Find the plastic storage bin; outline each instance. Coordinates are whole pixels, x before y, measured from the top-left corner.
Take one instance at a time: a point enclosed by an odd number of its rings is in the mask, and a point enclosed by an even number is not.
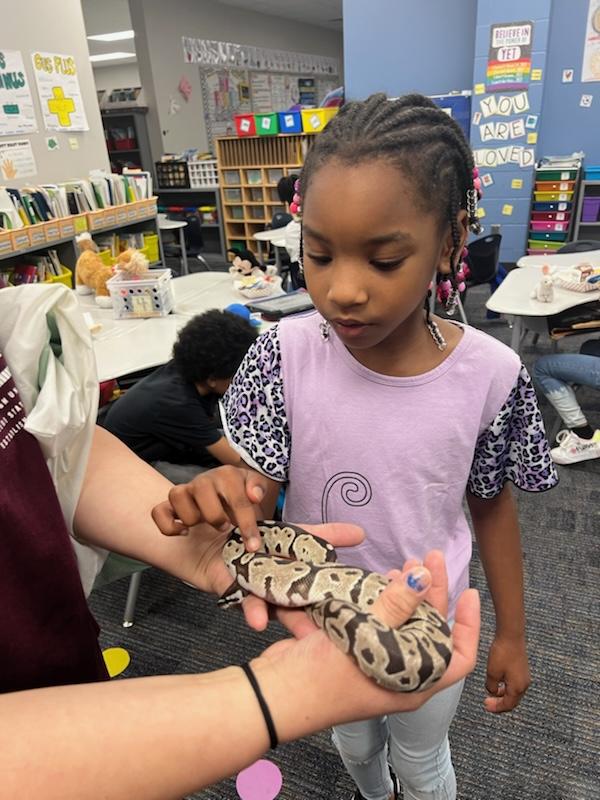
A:
[[[573,191],[557,192],[534,191],[535,201],[549,202],[554,201],[561,201],[572,202]]]
[[[277,113],[270,113],[266,114],[254,114],[256,133],[260,136],[277,135],[279,132],[279,122]]]
[[[172,281],[172,274],[170,269],[152,270],[149,276],[136,279],[123,279],[119,274],[107,281],[113,307],[113,315],[117,319],[161,317],[166,316],[171,312],[174,306],[174,297]]]
[[[72,277],[72,273],[70,269],[61,264],[61,276],[50,276],[44,280],[44,283],[61,283],[65,285],[69,288],[73,288]]]
[[[304,109],[301,111],[303,131],[306,133],[316,133],[321,131],[338,111],[337,107],[326,108]]]
[[[288,111],[286,112],[279,112],[278,116],[279,118],[279,129],[281,133],[302,133],[302,118],[300,112],[296,111]]]
[[[158,234],[148,234],[144,233],[143,236],[144,247],[142,248],[145,252],[150,264],[159,261],[159,257]]]
[[[570,212],[572,208],[572,203],[561,201],[559,202],[535,202],[533,205],[533,210],[537,212]]]
[[[535,187],[536,190],[544,192],[558,192],[573,191],[575,186],[575,181],[556,181],[536,180]]]
[[[529,235],[531,240],[549,241],[564,242],[566,237],[566,232],[533,231],[530,231]]]
[[[190,185],[191,188],[208,187],[214,187],[218,186],[218,180],[217,163],[216,159],[205,160],[189,161],[188,166]]]
[[[568,228],[568,222],[543,221],[533,220],[530,224],[531,230],[537,232],[567,232]]]
[[[554,241],[542,240],[528,239],[528,247],[533,250],[541,252],[546,252],[550,251],[554,252],[559,249],[564,245],[564,241]]]
[[[571,181],[576,179],[577,175],[577,169],[566,169],[562,170],[554,169],[547,169],[541,168],[536,171],[536,177],[541,181]]]
[[[564,222],[568,226],[571,216],[570,212],[554,212],[534,211],[532,214],[532,220],[535,221]]]
[[[600,196],[598,197],[585,197],[583,201],[581,218],[581,222],[595,222],[599,220],[600,216]]]
[[[585,168],[585,179],[587,180],[600,181],[600,166],[591,165]]]
[[[256,135],[256,128],[254,114],[246,114],[244,115],[237,115],[234,117],[235,125],[238,136],[252,136]]]

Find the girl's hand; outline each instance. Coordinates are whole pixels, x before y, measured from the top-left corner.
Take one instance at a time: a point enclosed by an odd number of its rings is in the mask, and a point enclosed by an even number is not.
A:
[[[257,551],[260,542],[256,522],[263,516],[259,505],[268,492],[271,496],[278,488],[277,483],[246,467],[226,465],[200,474],[190,482],[172,487],[167,500],[153,508],[151,517],[164,535],[181,535],[187,533],[192,526],[203,522],[226,534],[235,526],[239,526],[248,551]]]
[[[486,683],[486,690],[490,696],[485,699],[484,706],[487,711],[493,713],[499,713],[513,710],[518,704],[530,685],[531,678],[528,663],[525,636],[510,638],[497,635],[492,643],[488,656]]]
[[[308,626],[287,611],[282,615],[285,622],[300,639],[282,641],[271,646],[253,663],[261,686],[269,703],[269,675],[273,671],[287,679],[287,692],[294,691],[294,684],[301,681],[303,687],[311,683],[316,686],[313,702],[307,701],[306,716],[319,715],[319,723],[322,727],[390,713],[416,710],[434,694],[466,676],[475,667],[479,630],[479,596],[475,590],[468,590],[459,598],[452,635],[453,641],[453,654],[449,667],[440,681],[429,691],[413,693],[398,693],[384,690],[361,672],[350,658],[337,649],[322,632]],[[397,627],[404,623],[422,600],[427,599],[445,614],[447,607],[447,583],[443,558],[439,552],[433,552],[424,560],[431,574],[431,587],[424,592],[416,593],[405,582],[405,573],[395,572],[392,576],[392,581],[372,607],[373,613],[392,627]],[[285,741],[286,715],[285,693],[280,697],[274,694],[272,708],[279,709],[279,716],[274,714],[275,724],[281,739]]]

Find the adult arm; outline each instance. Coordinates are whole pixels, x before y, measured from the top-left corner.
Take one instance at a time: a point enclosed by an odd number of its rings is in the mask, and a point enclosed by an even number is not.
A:
[[[0,798],[44,796],[45,800],[82,800],[89,797],[120,800],[143,796],[146,800],[172,800],[214,783],[255,761],[270,745],[265,724],[249,682],[239,668],[231,667],[210,674],[167,676],[34,690],[0,696],[0,772],[3,777],[0,787]],[[416,710],[434,693],[465,676],[475,665],[479,619],[477,592],[469,589],[459,600],[453,632],[454,652],[450,666],[438,685],[426,693],[400,694],[384,691],[367,678],[318,630],[298,641],[290,640],[273,645],[251,664],[269,706],[280,742],[289,741],[339,723],[391,712]],[[423,596],[409,590],[405,581],[397,579],[386,590],[372,610],[389,624],[397,626],[407,619]],[[433,586],[428,597],[434,603]]]
[[[530,676],[526,646],[522,556],[520,536],[516,507],[510,486],[508,482],[498,495],[491,499],[480,499],[468,491],[467,497],[481,559],[494,605],[496,617],[496,634],[489,651],[487,665],[486,688],[489,695],[485,701],[485,708],[491,712],[510,711],[516,707],[530,684]]]

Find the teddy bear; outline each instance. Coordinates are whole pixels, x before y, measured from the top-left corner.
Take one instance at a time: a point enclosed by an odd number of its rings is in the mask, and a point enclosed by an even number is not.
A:
[[[95,300],[97,305],[104,308],[110,308],[112,304],[109,291],[106,284],[113,275],[113,270],[112,266],[105,264],[97,253],[99,249],[89,233],[85,232],[76,238],[80,254],[77,260],[75,269],[76,279],[76,291],[80,294],[95,294]]]

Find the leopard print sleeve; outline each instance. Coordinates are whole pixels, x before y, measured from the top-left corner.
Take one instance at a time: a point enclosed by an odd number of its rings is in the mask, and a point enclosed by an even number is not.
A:
[[[286,483],[289,463],[290,437],[285,408],[281,370],[281,356],[278,332],[278,326],[274,326],[256,340],[247,353],[221,403],[221,415],[228,440],[247,464],[273,480]]]
[[[519,488],[531,492],[540,492],[551,488],[559,482],[556,469],[552,461],[542,419],[533,385],[526,369],[522,367],[518,378],[506,402],[489,425],[479,436],[468,482],[468,488],[474,495],[483,499],[491,499],[499,494],[508,479]]]

